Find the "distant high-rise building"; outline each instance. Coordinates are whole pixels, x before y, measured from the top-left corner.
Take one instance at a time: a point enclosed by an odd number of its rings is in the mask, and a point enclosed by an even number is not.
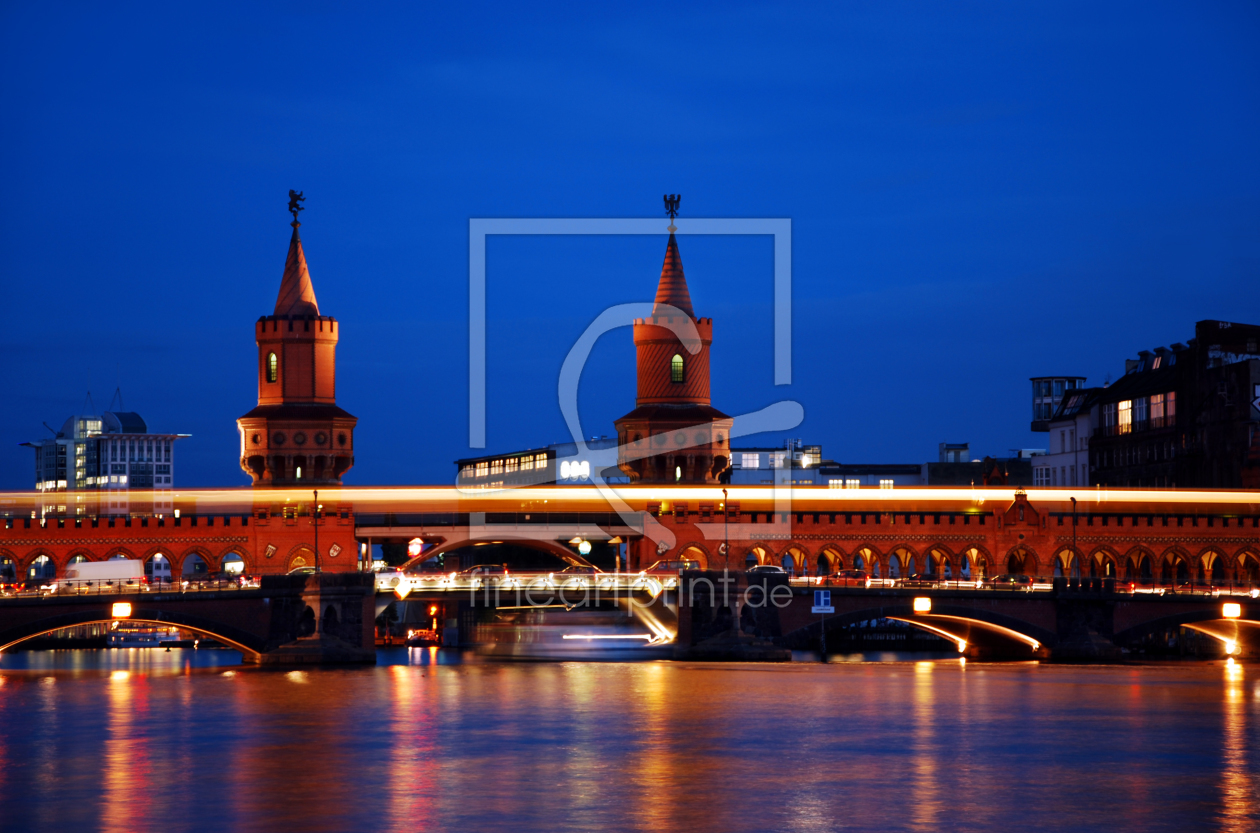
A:
[[[154,491],[153,502],[159,508],[169,501],[169,491],[174,488],[175,441],[191,435],[150,433],[143,418],[137,413],[108,411],[98,415],[77,415],[69,417],[54,437],[22,444],[35,450],[35,490],[46,493],[102,492],[99,505],[102,511],[128,509],[128,493],[134,490]]]

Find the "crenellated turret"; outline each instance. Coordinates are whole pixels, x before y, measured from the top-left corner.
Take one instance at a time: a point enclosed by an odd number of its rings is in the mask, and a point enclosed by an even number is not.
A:
[[[336,365],[335,352],[340,330],[336,318],[320,315],[298,230],[301,224],[295,220],[284,272],[273,315],[261,317],[254,326],[258,353],[258,406],[237,420],[241,438],[241,468],[250,475],[255,486],[304,486],[339,485],[343,474],[353,465],[353,431],[358,420],[335,404]]]

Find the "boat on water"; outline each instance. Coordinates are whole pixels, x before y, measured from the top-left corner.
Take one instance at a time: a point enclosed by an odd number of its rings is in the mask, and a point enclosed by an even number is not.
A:
[[[496,621],[477,626],[476,653],[481,656],[502,659],[550,661],[638,661],[673,658],[674,641],[651,632],[641,623],[623,613],[529,611],[518,614],[500,614]]]
[[[107,646],[111,648],[142,648],[173,647],[177,644],[183,644],[177,628],[152,625],[124,625],[110,631],[107,637]]]

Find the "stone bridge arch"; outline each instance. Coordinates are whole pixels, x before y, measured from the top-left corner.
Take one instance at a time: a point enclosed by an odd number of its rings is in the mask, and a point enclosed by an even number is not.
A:
[[[566,561],[582,557],[558,542],[523,536],[517,537],[507,535],[493,540],[476,539],[466,536],[448,538],[404,563],[400,569],[409,570],[432,558],[478,544],[510,544],[532,549],[549,554]],[[653,550],[654,556],[649,560],[654,561],[658,558],[675,558],[671,555],[659,556]],[[690,543],[684,549],[695,545]],[[649,566],[646,562],[643,567]]]
[[[1056,634],[1032,623],[985,608],[951,604],[946,600],[933,598],[931,612],[916,614],[912,598],[902,598],[891,604],[858,608],[829,616],[821,622],[815,621],[783,635],[783,644],[795,647],[817,647],[823,627],[829,632],[869,620],[886,619],[904,622],[919,629],[954,641],[962,653],[971,655],[984,654],[1030,659],[1044,657],[1056,640]]]
[[[122,621],[177,627],[221,641],[241,651],[247,662],[258,662],[266,649],[263,640],[248,632],[230,625],[183,612],[163,610],[147,606],[133,607],[132,614],[124,619],[111,617],[110,608],[92,607],[68,613],[60,613],[42,618],[38,618],[0,630],[0,652],[37,637],[65,628],[84,625]],[[113,602],[112,597],[107,597],[111,606]]]
[[[1225,618],[1222,609],[1225,602],[1214,599],[1206,607],[1199,598],[1199,604],[1162,616],[1153,617],[1116,632],[1111,639],[1115,644],[1122,647],[1135,646],[1145,639],[1174,628],[1186,627],[1212,636],[1228,648],[1227,653],[1238,653],[1245,648],[1253,652],[1260,651],[1260,604],[1238,601],[1232,602],[1241,605],[1238,618]]]

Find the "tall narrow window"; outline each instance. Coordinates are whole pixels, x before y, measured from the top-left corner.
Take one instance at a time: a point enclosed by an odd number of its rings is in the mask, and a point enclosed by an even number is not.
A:
[[[278,360],[277,356],[274,352],[268,354],[267,361],[267,380],[270,384],[276,382],[278,377]]]
[[[681,354],[675,354],[671,360],[671,382],[676,383],[681,383],[685,381],[684,362]]]

